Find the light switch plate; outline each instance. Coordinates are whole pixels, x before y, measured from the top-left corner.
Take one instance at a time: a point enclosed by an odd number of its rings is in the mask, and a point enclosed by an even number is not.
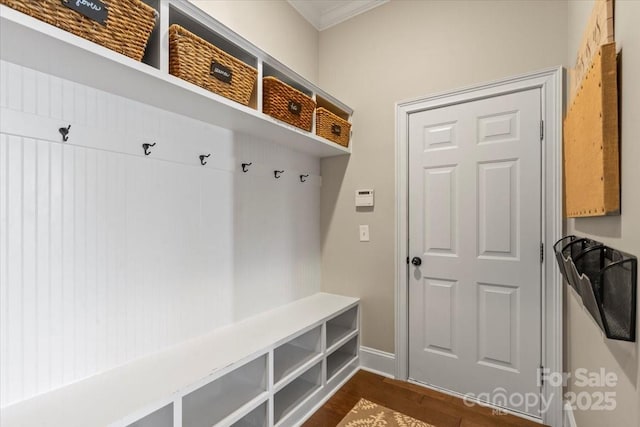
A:
[[[359,231],[360,241],[362,242],[366,242],[370,241],[369,230],[369,226],[367,225],[360,225],[359,227]]]

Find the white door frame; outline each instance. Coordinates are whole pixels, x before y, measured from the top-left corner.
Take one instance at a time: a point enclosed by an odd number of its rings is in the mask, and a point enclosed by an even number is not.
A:
[[[396,103],[396,188],[397,194],[396,217],[395,288],[396,296],[395,348],[396,356],[396,379],[408,380],[409,349],[408,300],[408,271],[407,267],[408,247],[408,130],[409,114],[450,105],[536,88],[541,89],[542,117],[544,124],[544,134],[542,144],[542,203],[543,209],[542,222],[545,253],[543,264],[542,285],[542,339],[543,367],[551,372],[562,372],[562,283],[555,261],[552,245],[562,236],[562,155],[563,69],[559,67],[492,82],[402,102]],[[553,427],[562,427],[562,386],[555,386],[545,381],[542,388],[543,397],[552,403],[541,421]]]

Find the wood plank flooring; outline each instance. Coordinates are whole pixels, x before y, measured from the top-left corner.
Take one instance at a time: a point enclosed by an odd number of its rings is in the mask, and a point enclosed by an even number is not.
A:
[[[360,399],[364,398],[438,427],[541,427],[541,425],[515,416],[494,414],[491,409],[479,406],[467,407],[461,399],[405,382],[389,379],[375,374],[360,370],[305,423],[304,427],[335,427]]]

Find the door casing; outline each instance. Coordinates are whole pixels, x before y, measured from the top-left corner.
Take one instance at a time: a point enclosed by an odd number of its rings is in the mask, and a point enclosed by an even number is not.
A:
[[[544,123],[544,132],[542,146],[542,221],[544,252],[542,283],[542,308],[544,315],[542,319],[542,366],[550,372],[562,372],[562,283],[559,272],[555,265],[552,246],[562,235],[562,153],[563,69],[558,67],[496,81],[401,102],[396,104],[396,180],[397,202],[396,206],[395,291],[395,345],[396,367],[395,378],[407,381],[409,358],[408,281],[409,270],[407,266],[409,226],[408,219],[408,129],[409,115],[417,112],[525,90],[539,88],[542,95],[542,119]],[[551,403],[549,409],[543,416],[542,421],[549,426],[562,426],[562,388],[545,381],[542,388],[543,397]]]

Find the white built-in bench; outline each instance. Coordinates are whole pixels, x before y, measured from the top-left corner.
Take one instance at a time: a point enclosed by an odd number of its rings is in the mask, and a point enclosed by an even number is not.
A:
[[[359,365],[359,299],[323,293],[319,293],[231,325],[162,352],[56,390],[2,409],[0,424],[4,427],[61,427],[117,426],[122,427],[279,426],[298,425],[356,371]]]

